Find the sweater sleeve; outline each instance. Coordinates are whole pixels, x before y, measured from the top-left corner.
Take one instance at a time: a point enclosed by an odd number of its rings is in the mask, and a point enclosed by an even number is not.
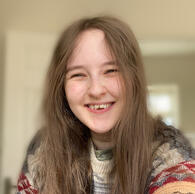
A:
[[[19,177],[17,187],[17,192],[15,193],[20,194],[38,194],[38,189],[34,187],[32,182],[33,182],[32,178],[28,175],[27,175],[22,172]]]
[[[18,179],[17,188],[16,194],[38,194],[38,184],[36,183],[38,178],[39,160],[40,141],[40,132],[38,132],[34,137],[28,147],[24,163]]]
[[[164,134],[168,137],[166,141],[157,148],[155,152],[155,156],[153,162],[153,168],[150,175],[149,188],[147,193],[150,194],[195,194],[195,151],[184,136],[180,132],[180,131],[175,129],[171,131],[165,131]]]
[[[195,160],[190,160],[192,161],[185,161],[164,170],[158,174],[153,179],[150,185],[150,187],[149,194],[195,194]]]

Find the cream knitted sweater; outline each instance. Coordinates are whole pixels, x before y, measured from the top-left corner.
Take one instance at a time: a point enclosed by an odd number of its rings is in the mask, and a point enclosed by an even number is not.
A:
[[[100,155],[101,154],[98,158],[97,156],[97,152],[92,143],[91,150],[90,158],[91,160],[91,164],[93,172],[92,189],[92,193],[96,194],[105,193],[109,193],[110,189],[110,183],[108,183],[113,181],[111,179],[110,181],[108,176],[112,169],[113,165],[113,157],[112,159],[108,159],[108,157],[106,157],[106,155],[105,151],[99,151]],[[108,151],[107,154],[109,154]],[[111,150],[110,151],[111,153]]]

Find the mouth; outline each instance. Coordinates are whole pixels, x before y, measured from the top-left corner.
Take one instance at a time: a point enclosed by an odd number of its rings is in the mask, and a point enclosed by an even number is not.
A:
[[[97,113],[101,113],[106,112],[111,109],[115,102],[108,102],[104,103],[100,103],[86,104],[85,106],[90,112]]]

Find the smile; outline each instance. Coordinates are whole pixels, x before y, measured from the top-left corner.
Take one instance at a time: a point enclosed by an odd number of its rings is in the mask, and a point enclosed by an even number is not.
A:
[[[107,111],[111,109],[111,108],[114,103],[115,102],[110,102],[112,103],[108,103],[96,104],[87,104],[86,106],[90,112],[97,113],[102,113]]]

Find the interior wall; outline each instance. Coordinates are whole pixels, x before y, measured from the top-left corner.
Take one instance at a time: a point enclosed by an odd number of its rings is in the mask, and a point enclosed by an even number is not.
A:
[[[4,78],[3,80],[4,64],[3,66],[4,60],[4,44],[3,29],[4,29],[3,22],[2,2],[0,2],[0,25],[1,23],[0,28],[0,176],[1,174],[1,164],[2,158],[1,160],[2,153],[1,155],[2,151],[2,144],[1,146],[2,140],[2,126],[3,118],[2,120],[3,112],[3,84],[4,86],[3,82]]]
[[[194,10],[195,4],[194,0],[151,0],[120,0],[122,1],[114,0],[86,0],[82,1],[74,0],[25,0],[19,0],[15,1],[11,0],[1,0],[2,8],[2,15],[4,16],[3,23],[6,29],[24,30],[31,31],[45,31],[60,32],[64,25],[69,23],[73,20],[82,16],[87,16],[97,14],[112,14],[120,17],[129,23],[134,30],[138,38],[142,39],[143,38],[159,39],[166,38],[172,39],[183,38],[195,38],[195,25],[193,25],[193,19],[195,18],[195,14]]]
[[[182,55],[178,56],[166,56],[146,57],[144,58],[146,73],[148,81],[148,84],[177,84],[179,87],[179,95],[180,125],[181,129],[188,133],[194,132],[195,120],[194,121],[195,100],[194,102],[195,96],[195,75],[194,77],[195,69],[195,56],[191,55],[182,56]]]

